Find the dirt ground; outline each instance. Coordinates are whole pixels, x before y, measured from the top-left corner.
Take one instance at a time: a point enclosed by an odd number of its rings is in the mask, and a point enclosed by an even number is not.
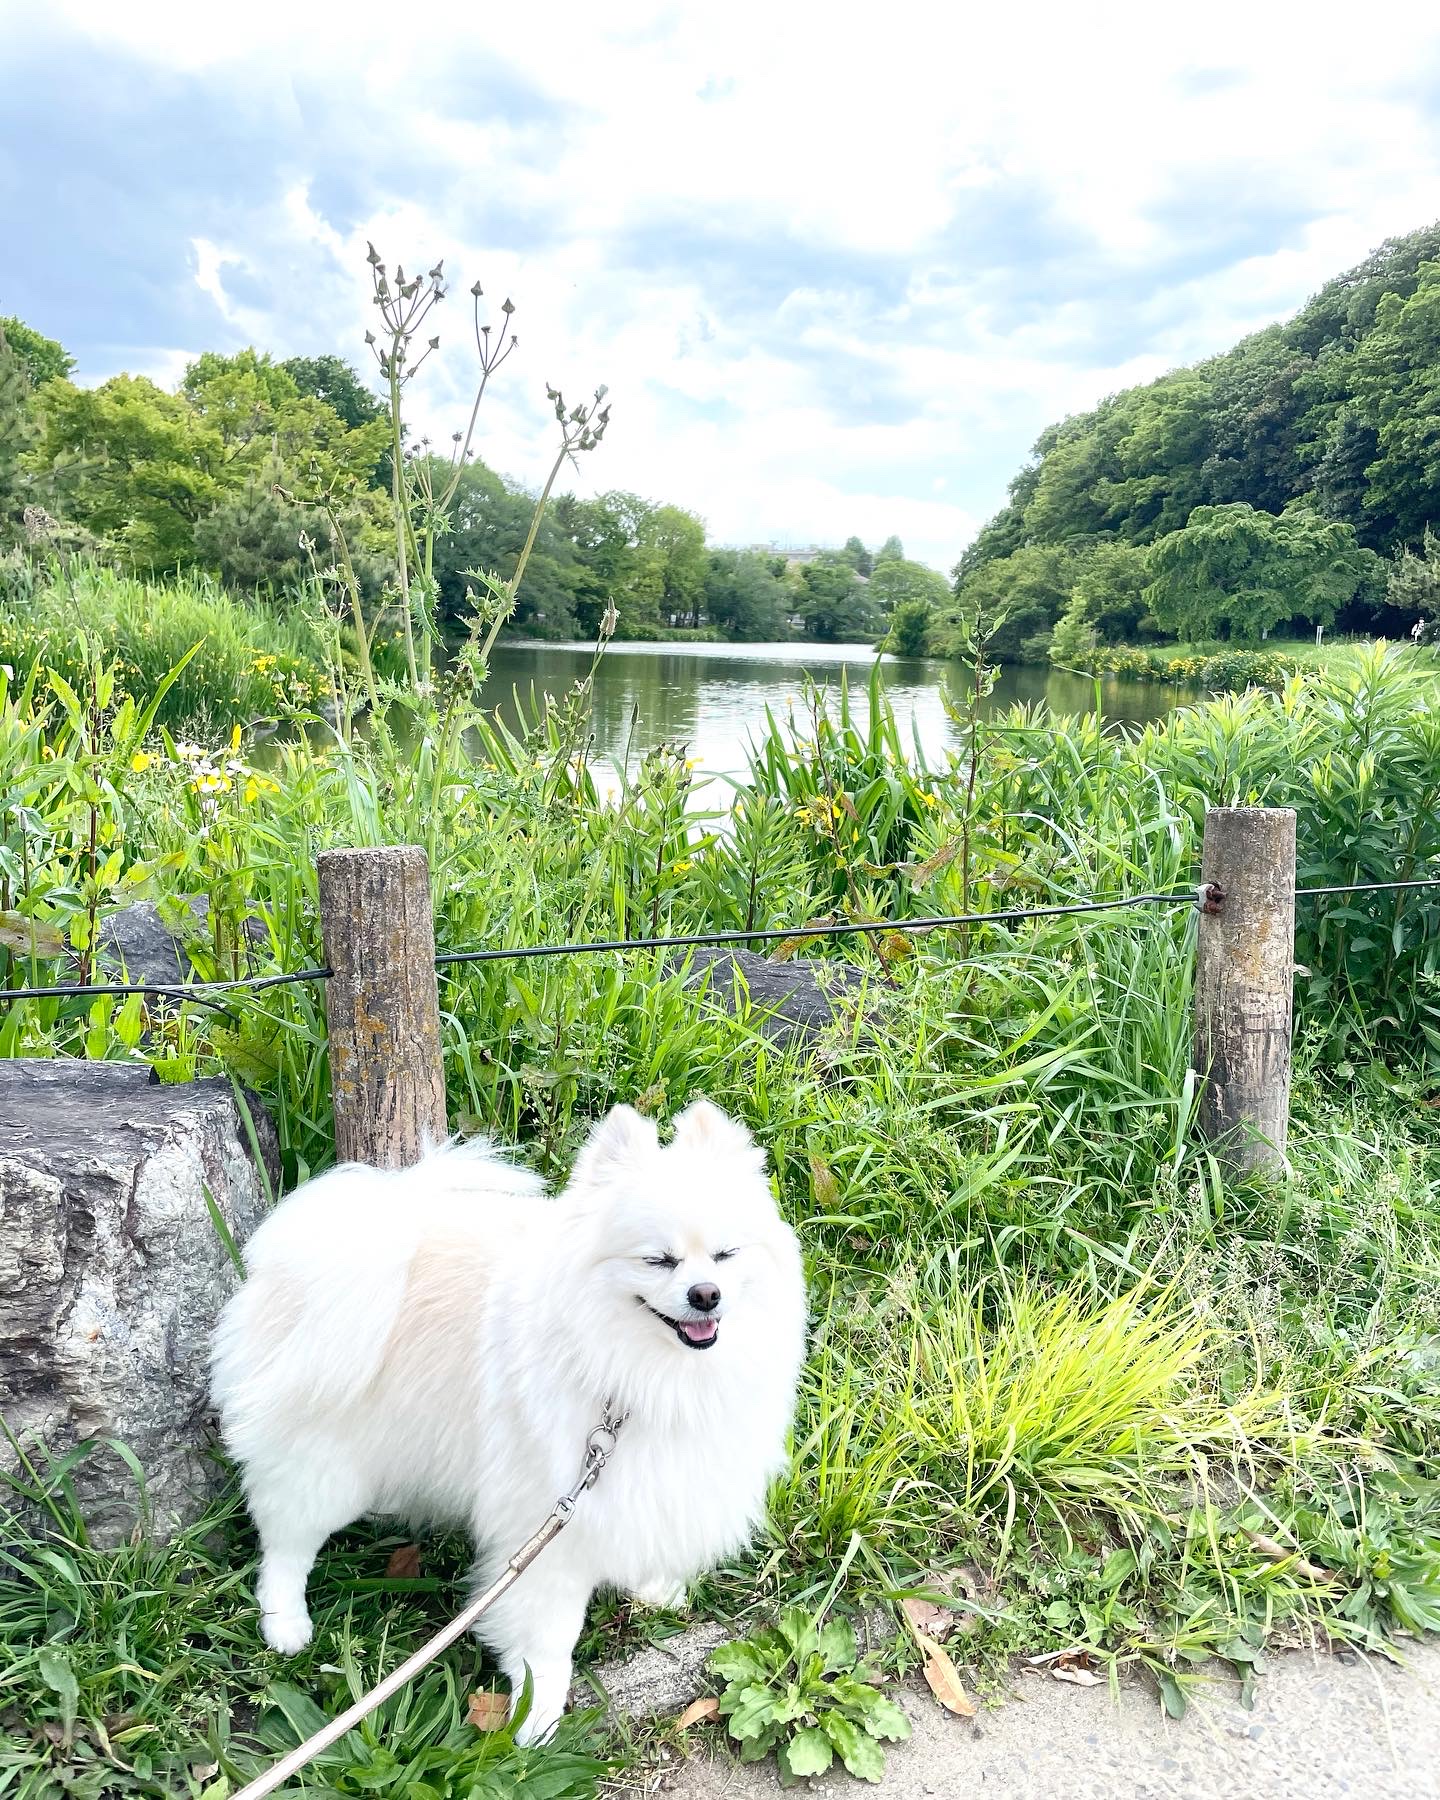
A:
[[[1236,1684],[1217,1677],[1213,1689],[1193,1701],[1183,1721],[1166,1718],[1151,1688],[1137,1681],[1123,1685],[1117,1701],[1106,1687],[1078,1688],[1027,1672],[1016,1679],[1015,1698],[967,1721],[945,1713],[923,1689],[902,1697],[915,1732],[909,1744],[891,1747],[882,1791],[893,1800],[979,1795],[985,1800],[1321,1800],[1357,1796],[1402,1800],[1440,1800],[1440,1645],[1411,1645],[1405,1668],[1374,1657],[1296,1652],[1274,1657],[1249,1712],[1239,1704]],[[747,1800],[780,1792],[773,1764],[742,1768],[723,1754],[712,1731],[684,1764],[673,1758],[630,1792],[689,1800]],[[819,1797],[863,1789],[842,1771],[805,1784]]]

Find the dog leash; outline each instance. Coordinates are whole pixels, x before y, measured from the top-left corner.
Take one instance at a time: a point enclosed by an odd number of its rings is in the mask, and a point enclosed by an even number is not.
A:
[[[509,1559],[497,1579],[408,1658],[345,1711],[239,1790],[233,1800],[262,1800],[411,1680],[423,1667],[459,1637],[496,1602],[570,1521],[583,1494],[593,1487],[614,1452],[620,1432],[630,1413],[616,1414],[612,1401],[605,1401],[601,1423],[587,1435],[584,1465],[576,1481],[558,1500],[544,1523]]]

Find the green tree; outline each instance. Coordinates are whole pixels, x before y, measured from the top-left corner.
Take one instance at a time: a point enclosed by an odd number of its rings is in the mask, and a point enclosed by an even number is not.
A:
[[[1207,399],[1209,454],[1201,469],[1208,504],[1244,500],[1258,508],[1277,513],[1306,485],[1306,470],[1299,453],[1306,403],[1301,390],[1310,368],[1309,360],[1291,344],[1278,324],[1251,336],[1209,365],[1210,391]]]
[[[968,621],[977,617],[1001,621],[987,636],[987,656],[994,662],[1044,662],[1048,654],[1050,633],[1069,603],[1079,551],[1070,545],[1033,544],[1022,547],[1001,560],[984,563],[958,578],[955,605],[936,634],[944,654],[959,654]]]
[[[300,502],[348,506],[369,484],[387,430],[382,420],[351,430],[325,402],[299,393],[293,378],[268,357],[249,349],[230,357],[207,353],[190,366],[178,393],[168,394],[143,378],[121,375],[89,391],[56,376],[37,395],[42,432],[28,460],[43,491],[56,497],[57,509],[83,526],[138,568],[157,570],[184,566],[196,559],[195,533],[200,521],[228,495],[238,494],[277,456],[283,466],[283,482]]]
[[[920,601],[932,606],[943,607],[950,597],[950,588],[942,575],[922,564],[902,559],[891,559],[877,563],[870,579],[868,593],[872,602],[888,615],[905,602]]]
[[[1049,648],[1050,661],[1068,668],[1080,667],[1098,643],[1130,643],[1153,629],[1144,593],[1151,578],[1146,550],[1121,542],[1103,542],[1077,548],[1068,574],[1072,585],[1069,600],[1053,631]]]
[[[663,585],[654,555],[641,555],[641,540],[655,506],[639,496],[624,490],[610,490],[589,501],[566,500],[557,509],[557,518],[569,526],[579,559],[579,598],[588,615],[586,626],[591,632],[607,605],[614,602],[620,616],[617,634],[620,638],[654,639],[662,635],[660,604]]]
[[[1259,331],[1217,357],[1109,397],[1096,408],[1047,427],[1010,486],[1009,503],[981,529],[955,568],[961,587],[989,564],[1005,561],[1027,548],[1110,540],[1142,547],[1185,527],[1196,508],[1241,504],[1278,517],[1299,501],[1331,520],[1354,526],[1361,545],[1391,553],[1416,545],[1440,512],[1440,222],[1384,245],[1364,262],[1331,281],[1288,322]],[[1389,615],[1372,585],[1346,609],[1344,625],[1388,627]]]
[[[1427,529],[1418,552],[1403,550],[1391,566],[1387,580],[1386,603],[1394,615],[1394,629],[1400,634],[1411,634],[1417,622],[1421,628],[1420,635],[1427,641],[1433,640],[1440,617],[1440,536]]]
[[[636,581],[653,601],[665,626],[696,627],[699,623],[707,570],[704,524],[698,517],[676,506],[664,505],[648,509],[637,534]]]
[[[1061,668],[1083,670],[1086,660],[1095,650],[1098,640],[1097,628],[1090,617],[1083,593],[1078,586],[1073,590],[1066,608],[1051,633],[1048,650],[1050,662]]]
[[[193,561],[195,525],[221,498],[229,475],[244,480],[244,468],[236,471],[220,435],[199,416],[184,396],[168,394],[144,378],[122,374],[94,389],[79,389],[60,377],[47,382],[40,403],[41,432],[29,461],[55,508],[105,542],[136,567],[151,570],[173,569]]]
[[[75,360],[58,341],[45,337],[13,316],[0,319],[0,332],[24,370],[32,389],[37,389],[49,380],[68,377],[75,367]]]
[[[791,594],[768,558],[758,552],[710,551],[704,589],[704,608],[709,621],[730,640],[756,642],[787,638]]]
[[[277,367],[292,380],[298,395],[321,400],[352,430],[370,424],[384,416],[384,405],[363,383],[357,372],[348,362],[336,355],[288,358]]]
[[[324,400],[301,392],[293,376],[267,354],[248,348],[229,356],[207,351],[188,367],[180,389],[200,420],[220,437],[226,468],[252,470],[273,452],[280,455],[292,478],[309,495],[346,495],[371,482],[389,433],[386,421],[378,415],[354,429]]]
[[[1440,261],[1422,264],[1413,294],[1388,293],[1378,302],[1373,329],[1357,347],[1352,360],[1354,404],[1376,435],[1375,458],[1366,470],[1365,512],[1376,523],[1378,540],[1399,544],[1417,544],[1432,521],[1440,524]]]
[[[865,586],[847,560],[831,553],[801,567],[797,610],[802,614],[806,636],[825,642],[853,642],[872,637],[879,627],[878,615]]]
[[[1150,582],[1144,597],[1160,626],[1185,639],[1230,638],[1248,642],[1289,621],[1329,625],[1339,608],[1359,595],[1379,597],[1382,577],[1381,559],[1358,544],[1352,528],[1299,507],[1278,517],[1237,502],[1226,506],[1196,508],[1187,526],[1160,539],[1149,551]]]
[[[888,631],[876,646],[878,650],[900,657],[921,657],[927,653],[934,614],[931,603],[923,599],[907,599],[898,603],[890,616]]]
[[[24,363],[10,345],[4,324],[0,324],[0,545],[13,537],[27,490],[28,474],[23,459],[36,437],[37,428],[33,412],[31,383]]]
[[[892,534],[884,542],[875,554],[874,563],[877,569],[882,563],[904,559],[904,548],[900,538]]]
[[[1093,626],[1101,643],[1130,643],[1153,629],[1145,596],[1151,577],[1146,550],[1123,542],[1102,542],[1079,552],[1072,571],[1072,600],[1078,595],[1086,621]]]
[[[336,527],[344,534],[344,551],[367,602],[378,598],[390,567],[384,557],[388,548],[384,517],[368,515],[356,504],[332,514],[327,508],[298,501],[286,485],[286,470],[278,457],[273,456],[238,487],[228,491],[197,523],[194,535],[194,560],[215,572],[228,587],[242,591],[262,591],[274,596],[297,589],[319,568],[323,573],[341,554]]]
[[[862,577],[868,577],[872,570],[872,559],[865,545],[858,537],[852,535],[846,541],[838,555],[845,561]]]
[[[618,608],[626,595],[633,569],[636,510],[646,507],[636,496],[609,493],[587,501],[566,493],[551,503],[555,527],[571,545],[576,559],[574,574],[574,608],[579,632],[588,638],[594,636],[607,606],[614,601]],[[618,635],[629,636],[631,620],[622,615]]]
[[[526,490],[509,483],[477,459],[463,466],[451,502],[445,529],[436,537],[433,569],[439,587],[441,612],[455,619],[467,615],[466,587],[475,585],[467,572],[491,573],[507,581],[513,574],[531,526],[535,500]],[[554,639],[572,636],[577,629],[576,602],[580,571],[574,545],[566,535],[558,509],[543,514],[510,625],[517,632]],[[449,464],[437,464],[433,483],[438,491],[448,477]]]
[[[1348,403],[1335,410],[1329,422],[1323,444],[1315,458],[1312,495],[1314,503],[1323,515],[1351,525],[1372,544],[1385,541],[1384,525],[1366,510],[1367,471],[1376,458],[1379,431]]]

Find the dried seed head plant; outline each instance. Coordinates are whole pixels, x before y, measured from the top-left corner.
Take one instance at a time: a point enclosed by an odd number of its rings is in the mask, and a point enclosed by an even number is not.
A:
[[[387,390],[390,431],[390,496],[395,538],[395,594],[403,635],[409,701],[431,707],[433,654],[438,641],[438,586],[434,572],[434,543],[450,529],[450,511],[465,463],[471,460],[480,408],[491,379],[518,349],[518,337],[511,327],[516,308],[509,296],[501,302],[498,327],[484,316],[484,289],[477,279],[470,288],[473,339],[480,369],[466,428],[452,433],[448,462],[430,455],[430,439],[420,438],[417,453],[406,450],[405,390],[441,344],[431,316],[448,294],[442,261],[423,274],[407,276],[401,263],[390,269],[372,243],[367,256],[379,329],[364,334]],[[465,641],[454,658],[446,709],[447,723],[458,701],[483,683],[486,661],[499,631],[510,616],[556,479],[564,465],[600,445],[611,417],[603,384],[588,403],[569,407],[558,388],[546,386],[561,439],[535,505],[526,539],[511,575],[503,578],[493,571],[466,570],[467,577],[479,586],[465,588],[470,617]]]

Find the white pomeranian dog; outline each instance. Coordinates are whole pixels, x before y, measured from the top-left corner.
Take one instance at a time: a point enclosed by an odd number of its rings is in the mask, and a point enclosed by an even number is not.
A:
[[[370,1512],[469,1525],[478,1547],[477,1581],[487,1586],[583,1469],[587,1437],[608,1408],[628,1416],[609,1464],[565,1530],[476,1626],[518,1694],[528,1665],[534,1697],[520,1736],[530,1742],[549,1732],[567,1704],[573,1648],[596,1587],[622,1588],[648,1604],[679,1605],[692,1578],[743,1546],[762,1516],[768,1481],[784,1464],[807,1318],[799,1245],[773,1204],[763,1153],[744,1129],[703,1099],[677,1118],[672,1143],[662,1148],[654,1124],[621,1105],[595,1128],[562,1195],[548,1200],[537,1177],[506,1162],[487,1144],[447,1148],[400,1172],[345,1164],[298,1189],[257,1230],[245,1250],[247,1278],[217,1323],[212,1389],[262,1545],[257,1596],[266,1643],[291,1655],[310,1641],[306,1578],[328,1534]]]

